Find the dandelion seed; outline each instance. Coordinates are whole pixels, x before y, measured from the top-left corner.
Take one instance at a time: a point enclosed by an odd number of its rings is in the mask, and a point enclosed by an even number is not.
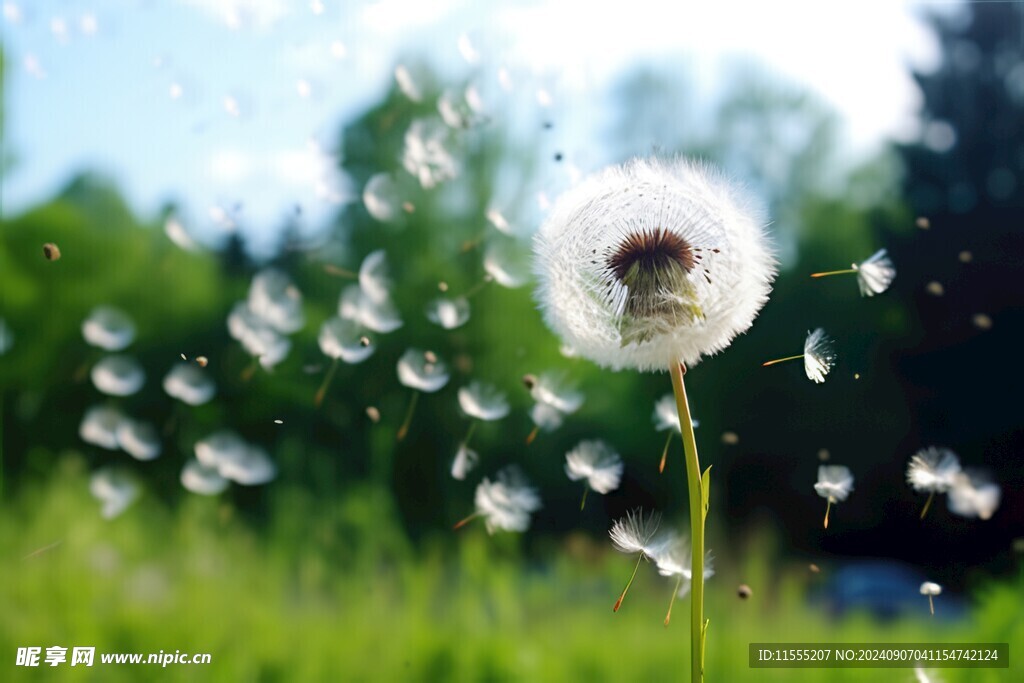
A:
[[[265,369],[270,370],[287,356],[291,347],[290,340],[264,319],[251,310],[247,302],[238,302],[229,314],[227,322],[230,335],[241,343],[244,349]],[[244,374],[247,379],[251,374],[254,366]]]
[[[529,374],[523,379],[536,403],[531,412],[531,418],[536,426],[528,436],[526,441],[527,445],[531,444],[541,430],[552,431],[562,424],[564,415],[573,413],[580,408],[584,399],[583,395],[560,374],[546,373],[538,377]]]
[[[674,394],[667,394],[656,402],[653,417],[656,431],[669,430],[659,465],[659,473],[663,472],[665,467],[669,448],[674,434],[681,434],[680,421]],[[699,423],[691,419],[692,426],[696,428]]]
[[[416,178],[424,189],[430,189],[445,181],[455,178],[459,171],[458,163],[447,148],[450,132],[443,122],[431,119],[417,119],[412,122],[404,137],[404,145],[402,159],[403,168]]]
[[[339,304],[339,317],[354,321],[365,328],[381,334],[385,334],[398,329],[403,325],[399,312],[390,299],[375,303],[358,285],[351,285],[343,290]]]
[[[614,547],[617,551],[629,555],[638,554],[637,562],[629,580],[613,607],[614,612],[618,611],[635,577],[641,561],[645,558],[653,560],[660,550],[664,540],[658,543],[653,542],[661,520],[661,514],[655,511],[646,516],[641,509],[636,509],[614,523],[609,533]]]
[[[123,418],[115,430],[116,439],[120,448],[137,460],[144,461],[152,460],[158,457],[163,449],[156,429],[153,425],[128,418]]]
[[[921,216],[917,218],[915,222],[916,227],[923,230],[927,230],[931,227],[930,220],[926,217]]]
[[[390,291],[393,285],[390,275],[385,250],[377,250],[367,255],[363,260],[359,270],[358,279],[361,289],[370,300],[377,304],[387,302],[390,298]]]
[[[281,271],[274,269],[266,269],[256,274],[251,283],[247,301],[250,311],[260,318],[277,331],[286,334],[293,334],[304,327],[305,320],[302,308],[302,296],[289,277]]]
[[[606,494],[619,487],[624,466],[619,454],[606,442],[599,440],[586,440],[581,442],[573,449],[566,454],[565,472],[571,481],[586,480],[586,485],[580,507],[582,511],[586,501],[587,492],[591,489],[600,494]]]
[[[443,292],[447,292],[449,288],[449,286],[446,282],[442,281],[438,283],[438,287],[439,291]]]
[[[806,377],[816,383],[823,383],[828,373],[835,365],[837,356],[834,350],[834,341],[826,335],[822,328],[817,328],[809,333],[805,341],[803,354],[776,359],[763,363],[764,367],[792,360],[803,359]]]
[[[861,296],[871,296],[882,293],[888,289],[895,277],[896,270],[885,249],[881,249],[860,264],[852,264],[851,269],[815,273],[810,276],[816,278],[841,274],[856,273]]]
[[[959,252],[958,257],[959,261],[963,263],[970,263],[973,259],[973,254],[969,251],[966,250]]]
[[[972,322],[974,326],[981,330],[988,330],[992,328],[993,322],[991,317],[982,313],[972,315]]]
[[[209,361],[207,357],[203,356],[198,356],[195,360],[199,367],[204,368],[208,366]]]
[[[815,564],[811,563],[808,567],[811,572],[814,573],[820,573],[820,568]]]
[[[464,443],[459,446],[451,468],[451,476],[455,479],[460,481],[465,479],[467,473],[473,469],[478,464],[479,456],[477,452],[470,449]]]
[[[210,401],[216,393],[216,386],[212,379],[194,365],[186,363],[178,363],[168,372],[163,381],[163,389],[171,397],[180,400],[189,405],[196,406],[202,405]]]
[[[827,499],[827,506],[824,521],[824,528],[828,529],[829,513],[832,505],[845,500],[853,489],[854,478],[848,467],[837,465],[820,465],[818,471],[818,480],[814,487],[819,496]]]
[[[335,317],[324,322],[320,330],[318,341],[321,351],[333,361],[315,397],[315,405],[320,406],[326,394],[337,368],[339,360],[351,364],[361,363],[371,356],[376,349],[371,339],[367,336],[359,325],[351,320]]]
[[[188,360],[185,354],[181,352],[180,356],[181,360],[186,361]]]
[[[401,202],[399,186],[392,175],[385,173],[377,173],[370,178],[363,190],[362,199],[367,212],[375,219],[384,223],[395,223],[402,215],[400,209]]]
[[[926,291],[930,294],[934,296],[942,296],[944,293],[944,288],[942,284],[936,281],[930,281],[926,286]]]
[[[276,477],[277,469],[273,462],[265,451],[255,446],[246,444],[247,446],[240,456],[220,463],[218,467],[219,472],[224,478],[245,486],[253,486],[268,483]]]
[[[458,328],[466,323],[470,316],[470,308],[468,300],[464,296],[452,299],[444,298],[438,298],[428,303],[426,309],[426,315],[429,320],[447,330]]]
[[[113,396],[129,396],[138,392],[145,383],[145,374],[140,364],[132,357],[121,355],[112,355],[102,359],[93,366],[90,375],[95,388],[105,394]]]
[[[129,317],[120,310],[106,306],[95,307],[83,323],[82,332],[85,341],[91,345],[109,351],[119,351],[131,344],[135,337],[135,326]]]
[[[936,493],[946,493],[954,486],[961,471],[959,459],[953,451],[943,448],[929,447],[918,451],[910,460],[906,475],[907,480],[914,490],[921,492],[927,491],[929,496],[922,510],[920,517],[924,520]]]
[[[379,423],[381,416],[379,411],[376,407],[372,406],[368,406],[365,411],[367,416],[374,424]]]
[[[276,420],[275,418],[274,423],[279,425],[283,425],[283,420],[277,419]]]
[[[54,243],[45,243],[42,248],[44,258],[49,261],[55,261],[61,259],[61,252],[58,246]]]
[[[407,414],[398,432],[397,437],[399,441],[405,439],[417,403],[420,392],[431,393],[438,391],[446,385],[449,379],[447,366],[435,357],[433,361],[427,359],[424,352],[410,347],[399,360],[397,366],[397,372],[400,383],[414,390]]]
[[[463,58],[467,63],[472,64],[478,63],[480,59],[480,54],[473,44],[468,34],[462,33],[459,37],[457,43],[458,49]]]
[[[723,444],[728,445],[737,445],[739,442],[739,436],[735,432],[727,431],[721,435],[721,440]]]
[[[493,421],[502,419],[508,415],[510,408],[505,394],[492,385],[478,381],[472,381],[470,384],[458,390],[458,397],[459,405],[466,414],[475,419],[486,421]]]
[[[473,514],[457,523],[454,528],[458,529],[477,517],[482,517],[489,535],[498,530],[514,532],[524,532],[529,528],[531,514],[541,508],[541,502],[536,489],[532,487],[522,472],[516,466],[508,466],[498,472],[494,482],[485,477],[476,489],[474,500],[476,510]]]
[[[737,594],[739,598],[744,600],[749,599],[752,595],[752,590],[749,586],[745,584],[741,584],[737,590]]]
[[[447,88],[438,99],[437,107],[442,120],[450,127],[457,130],[470,128],[483,122],[484,118],[481,114],[479,108],[482,104],[476,95],[475,107],[466,96],[473,91],[469,90],[462,92]]]
[[[405,65],[398,65],[395,69],[394,76],[400,90],[406,97],[414,102],[420,102],[422,99],[422,93],[409,70]]]
[[[513,235],[513,230],[509,223],[503,214],[497,208],[490,208],[486,213],[487,220],[499,231],[508,235]]]
[[[124,418],[123,413],[115,408],[108,406],[94,406],[86,411],[80,424],[79,431],[80,438],[87,443],[109,450],[117,450],[119,446],[117,435],[117,430]]]
[[[939,584],[925,581],[927,582],[922,583],[920,587],[920,594],[928,597],[931,616],[935,615],[933,597],[941,594],[942,588]]]
[[[180,221],[173,216],[169,216],[165,222],[164,227],[164,231],[167,237],[178,247],[186,251],[195,251],[199,248],[197,244]]]
[[[208,467],[195,460],[189,460],[184,466],[180,475],[180,482],[185,489],[193,493],[210,496],[220,494],[229,487],[229,481],[220,474],[216,467]]]
[[[685,597],[689,592],[693,576],[692,563],[692,554],[688,544],[683,538],[670,534],[660,540],[654,558],[659,574],[668,577],[676,576],[676,582],[664,621],[666,628],[670,623],[672,610],[675,599]],[[714,575],[713,558],[709,550],[705,555],[705,560],[703,566],[703,579],[708,579]]]
[[[967,469],[955,476],[954,483],[948,492],[948,506],[953,513],[968,518],[990,519],[1001,502],[1001,489],[996,483],[992,482],[990,476],[986,473],[976,470]]]
[[[90,492],[102,505],[101,512],[103,519],[111,519],[118,516],[136,500],[140,492],[139,487],[134,478],[129,474],[121,469],[110,467],[106,467],[95,471],[90,479]]]

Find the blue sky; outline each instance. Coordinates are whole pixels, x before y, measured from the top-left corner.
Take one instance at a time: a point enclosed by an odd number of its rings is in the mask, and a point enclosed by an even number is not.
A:
[[[855,4],[793,1],[678,4],[639,0],[607,7],[579,1],[488,3],[466,0],[342,2],[338,0],[3,0],[2,30],[9,71],[5,79],[6,150],[18,163],[3,181],[3,211],[11,215],[52,193],[76,171],[89,167],[113,177],[139,213],[149,216],[171,198],[184,204],[183,222],[199,236],[218,233],[217,208],[243,204],[245,230],[267,243],[288,212],[301,203],[310,226],[322,223],[353,190],[331,171],[338,124],[378,99],[392,85],[395,65],[412,55],[424,55],[449,74],[507,86],[506,95],[530,107],[559,109],[577,148],[601,149],[599,133],[588,113],[604,102],[615,77],[642,61],[682,57],[691,65],[701,86],[713,89],[719,63],[734,56],[755,60],[774,73],[814,89],[845,116],[844,140],[853,154],[869,152],[889,137],[908,137],[918,97],[907,74],[909,64],[926,67],[938,57],[933,39],[916,16],[922,6],[947,9],[952,3],[869,1]],[[583,171],[604,161],[597,152],[579,160]]]

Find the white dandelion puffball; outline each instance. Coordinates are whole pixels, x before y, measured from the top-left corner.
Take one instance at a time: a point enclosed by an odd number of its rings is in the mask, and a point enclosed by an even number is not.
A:
[[[833,340],[827,336],[822,328],[818,328],[809,333],[805,340],[803,357],[805,374],[810,379],[816,383],[823,383],[828,373],[835,365],[837,357],[834,348]]]
[[[572,450],[567,453],[565,469],[568,478],[573,481],[585,480],[590,488],[599,494],[606,494],[618,488],[622,475],[624,466],[620,457],[610,445],[600,440],[586,440],[581,442]]]
[[[374,301],[363,290],[359,285],[350,285],[343,290],[339,304],[338,312],[340,317],[354,321],[368,329],[381,334],[385,334],[398,329],[402,326],[403,322],[397,309],[389,298],[379,302]]]
[[[839,465],[820,465],[818,471],[818,480],[814,487],[819,496],[827,499],[833,503],[844,501],[853,489],[854,478],[849,468]]]
[[[535,271],[540,281],[536,294],[548,326],[584,357],[612,369],[664,370],[679,362],[691,366],[728,346],[735,336],[747,330],[768,297],[777,267],[763,230],[764,219],[749,198],[709,169],[684,160],[636,159],[622,166],[610,167],[582,181],[560,197],[534,239]]]
[[[296,332],[304,326],[305,320],[302,308],[302,295],[285,273],[273,268],[261,271],[254,276],[249,290],[248,305],[250,310],[278,332],[289,334]]]
[[[399,380],[405,386],[427,393],[432,393],[438,391],[446,385],[449,379],[447,367],[441,359],[428,360],[424,351],[411,348],[405,352],[399,360],[397,366],[397,372]]]
[[[446,146],[449,141],[449,130],[441,120],[429,119],[417,119],[412,122],[404,137],[404,146],[402,160],[403,167],[416,178],[424,189],[430,189],[447,180],[453,179],[458,175],[459,167],[455,159]]]
[[[460,481],[465,479],[467,473],[473,469],[479,461],[479,457],[478,453],[470,449],[463,443],[459,448],[453,461],[451,469],[451,476],[455,479]]]
[[[117,450],[119,446],[117,435],[117,430],[125,416],[115,408],[107,406],[95,406],[86,411],[79,428],[79,436],[84,442],[109,450]]]
[[[102,359],[93,366],[90,373],[90,377],[96,389],[105,394],[113,396],[129,396],[138,392],[145,383],[145,374],[140,364],[132,357],[121,355],[112,355]]]
[[[358,275],[359,285],[366,296],[375,303],[381,303],[389,300],[392,283],[385,250],[376,250],[365,257],[361,264]]]
[[[216,495],[222,492],[228,487],[229,483],[227,479],[222,477],[216,467],[208,467],[195,460],[190,460],[185,464],[180,475],[180,481],[185,490],[201,495]]]
[[[211,378],[197,366],[186,362],[176,364],[168,373],[163,380],[164,391],[170,396],[193,406],[198,406],[206,403],[212,399],[216,392],[216,386]]]
[[[350,364],[357,364],[369,358],[374,352],[376,348],[373,338],[365,332],[356,322],[339,317],[335,317],[323,322],[318,337],[318,343],[322,352],[328,357],[341,360]]]
[[[933,446],[921,450],[911,458],[906,475],[908,483],[917,491],[940,492],[947,492],[955,484],[957,476],[961,473],[961,466],[957,455],[949,449],[939,448]]]
[[[4,354],[12,347],[14,339],[13,333],[3,318],[0,318],[0,355]]]
[[[948,491],[948,508],[955,514],[969,518],[990,519],[1001,502],[1001,489],[997,484],[992,482],[987,474],[977,471],[968,470],[963,471],[955,477],[954,484]]]
[[[852,268],[857,272],[858,285],[862,296],[871,296],[882,293],[888,289],[895,277],[896,270],[894,265],[887,255],[886,249],[881,249],[860,264],[853,264]]]
[[[939,596],[942,592],[942,587],[937,583],[925,581],[920,585],[920,594],[928,596]]]
[[[116,429],[116,437],[119,447],[137,460],[144,461],[153,460],[161,454],[162,446],[158,432],[153,425],[128,418],[123,418]]]
[[[228,317],[228,329],[231,336],[240,342],[247,353],[257,358],[262,367],[269,370],[287,357],[291,347],[291,341],[252,310],[246,302],[237,302]]]
[[[544,373],[537,378],[530,390],[531,396],[535,401],[551,407],[564,414],[570,414],[576,412],[582,405],[584,397],[563,375],[552,373]]]
[[[509,466],[498,472],[494,482],[485,477],[476,489],[474,500],[477,514],[483,517],[488,533],[493,534],[497,529],[521,533],[529,528],[530,515],[541,507],[540,497],[519,469],[514,466]]]
[[[91,345],[109,351],[118,351],[122,350],[131,344],[135,337],[135,327],[133,322],[126,314],[119,310],[108,306],[101,306],[94,309],[82,324],[82,331],[85,341]]]
[[[248,444],[240,436],[229,430],[219,430],[196,442],[194,448],[197,462],[205,467],[218,469],[224,463],[242,458],[244,451],[248,448]]]
[[[499,420],[509,415],[510,407],[505,394],[492,385],[478,381],[473,381],[468,385],[458,390],[458,398],[459,404],[463,411],[471,417],[485,421]]]
[[[613,545],[617,551],[627,554],[643,553],[649,557],[655,557],[663,542],[654,542],[661,520],[661,513],[653,511],[646,516],[640,508],[629,512],[626,516],[616,521],[609,532]]]
[[[470,316],[470,308],[468,300],[464,297],[459,297],[454,299],[438,298],[428,303],[426,309],[426,315],[429,320],[447,330],[458,328],[467,322]]]
[[[277,471],[276,466],[265,451],[248,443],[246,447],[235,457],[223,460],[218,467],[218,471],[224,478],[246,486],[260,485],[270,482],[276,477]]]
[[[564,421],[563,414],[555,408],[547,404],[538,402],[531,408],[530,415],[531,419],[538,428],[549,432],[554,430],[561,426]]]
[[[117,468],[102,468],[92,475],[90,481],[90,492],[102,505],[101,513],[104,519],[111,519],[121,514],[139,496],[139,486],[131,475]]]

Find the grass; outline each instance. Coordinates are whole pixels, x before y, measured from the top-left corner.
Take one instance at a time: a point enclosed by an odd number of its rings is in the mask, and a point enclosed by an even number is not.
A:
[[[465,528],[455,540],[445,535],[413,546],[396,526],[390,496],[372,488],[358,489],[326,507],[279,485],[271,508],[279,511],[270,520],[245,520],[225,501],[192,496],[172,509],[150,495],[114,521],[103,521],[89,493],[83,460],[70,454],[46,484],[11,493],[0,521],[0,642],[4,680],[19,680],[186,681],[677,681],[687,679],[689,650],[686,600],[676,605],[673,625],[661,626],[671,586],[645,566],[618,615],[610,609],[630,570],[630,559],[609,551],[607,544],[579,534],[533,551],[545,561],[524,561],[519,535],[487,536],[481,526]],[[748,669],[747,644],[754,641],[871,642],[1010,641],[1011,670],[942,670],[938,681],[1021,681],[1024,636],[1023,585],[992,585],[975,597],[969,618],[955,623],[917,617],[880,625],[865,614],[836,619],[807,603],[809,582],[822,579],[792,566],[779,571],[767,547],[750,549],[741,572],[725,567],[707,584],[706,613],[711,619],[707,656],[708,681],[914,681],[911,669]],[[30,645],[95,646],[98,652],[210,652],[210,665],[67,667],[46,671],[13,667],[16,648]],[[755,588],[753,598],[741,602],[734,593],[741,579]]]

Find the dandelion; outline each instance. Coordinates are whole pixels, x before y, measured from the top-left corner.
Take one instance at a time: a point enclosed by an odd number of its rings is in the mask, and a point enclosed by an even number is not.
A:
[[[135,327],[132,321],[126,314],[119,310],[108,306],[101,306],[93,309],[82,325],[82,331],[85,341],[91,345],[107,351],[119,351],[131,344],[135,336]]]
[[[465,324],[470,316],[470,308],[468,300],[464,296],[455,298],[438,298],[427,304],[426,315],[429,320],[447,330],[455,329]]]
[[[787,361],[803,358],[805,374],[808,378],[816,383],[824,383],[827,374],[835,367],[837,356],[834,350],[834,341],[828,337],[822,328],[817,328],[809,333],[805,341],[803,354],[776,359],[763,363],[764,367]]]
[[[401,197],[398,184],[393,176],[387,173],[377,173],[370,178],[364,188],[362,196],[364,206],[369,214],[375,219],[384,223],[393,223],[402,217],[401,206]]]
[[[388,301],[393,283],[391,279],[385,250],[376,250],[367,255],[362,261],[358,275],[359,285],[365,295],[372,301],[377,304]]]
[[[476,511],[453,526],[456,530],[478,517],[483,517],[488,534],[492,534],[497,530],[516,532],[526,531],[530,523],[530,515],[542,506],[536,489],[532,487],[522,472],[516,466],[508,466],[498,472],[494,482],[485,477],[476,489],[474,500]]]
[[[673,435],[682,433],[674,396],[670,394],[666,394],[656,402],[653,417],[656,431],[668,430],[668,434],[659,465],[659,473],[663,472],[665,467],[669,448]],[[699,425],[698,421],[691,419],[691,424],[695,428]]]
[[[196,460],[203,467],[215,469],[223,478],[245,485],[255,485],[268,482],[276,476],[276,468],[265,451],[249,443],[230,430],[220,430],[209,435],[195,444],[194,449]]]
[[[86,411],[79,428],[79,436],[84,442],[109,450],[117,450],[119,446],[117,431],[125,416],[122,412],[115,408],[101,405],[93,407]]]
[[[90,493],[102,503],[101,514],[104,519],[111,519],[119,515],[132,504],[139,494],[139,487],[134,478],[126,472],[117,468],[108,467],[95,471],[90,479]]]
[[[762,228],[764,220],[749,198],[710,169],[679,159],[637,159],[586,178],[560,197],[535,237],[535,271],[539,280],[537,296],[547,324],[580,355],[608,368],[670,372],[684,438],[695,574],[691,615],[691,679],[702,681],[705,625],[703,610],[704,521],[708,508],[706,473],[701,473],[683,377],[687,367],[726,348],[737,335],[747,331],[767,299],[777,267]]]
[[[249,310],[278,332],[289,334],[296,332],[304,326],[305,321],[302,309],[302,295],[286,274],[276,269],[266,269],[256,274],[251,283],[247,301]]]
[[[145,374],[140,364],[132,357],[121,355],[112,355],[104,358],[94,365],[90,373],[91,379],[96,389],[105,394],[113,396],[129,396],[138,392],[145,383]]]
[[[479,456],[477,452],[469,449],[465,442],[459,446],[451,468],[451,476],[455,479],[460,481],[465,479],[467,473],[475,467],[479,460]]]
[[[948,501],[949,509],[954,513],[963,517],[987,520],[991,518],[1001,501],[1001,489],[996,483],[992,482],[988,474],[975,470],[968,469],[955,476],[953,485],[948,492]]]
[[[666,577],[676,577],[676,582],[664,621],[665,627],[669,625],[674,602],[677,597],[682,598],[689,592],[692,580],[692,557],[689,545],[684,539],[676,536],[670,536],[660,546],[657,550],[654,558],[659,574]],[[705,555],[703,566],[703,579],[708,579],[714,575],[713,557],[709,550]]]
[[[573,449],[567,453],[565,469],[567,475],[571,481],[587,480],[580,506],[581,512],[584,508],[588,492],[591,488],[597,493],[606,494],[618,487],[622,476],[624,466],[620,457],[608,443],[598,440],[586,440],[581,442]]]
[[[935,615],[933,597],[941,594],[942,588],[939,584],[926,581],[920,585],[920,594],[928,597],[931,616]]]
[[[871,296],[885,292],[890,286],[896,275],[896,270],[894,265],[887,255],[886,249],[881,249],[860,264],[852,264],[850,269],[815,273],[810,276],[816,278],[834,275],[856,273],[861,296]]]
[[[467,472],[474,467],[479,458],[477,453],[469,449],[468,445],[478,421],[493,421],[500,420],[507,416],[510,410],[506,395],[492,385],[474,380],[468,385],[460,388],[457,395],[460,407],[471,419],[469,430],[460,445],[452,466],[452,476],[456,479],[463,480]]]
[[[915,491],[926,491],[930,493],[920,515],[920,519],[924,519],[936,494],[948,492],[954,485],[958,476],[961,472],[960,462],[956,454],[949,449],[939,448],[933,446],[921,450],[912,457],[909,463],[906,475],[908,483],[912,486]]]
[[[389,298],[379,302],[373,301],[362,289],[359,285],[351,285],[343,290],[339,304],[339,316],[356,322],[368,329],[381,334],[389,333],[401,327],[403,323],[398,311]]]
[[[652,560],[657,556],[662,546],[668,539],[664,538],[654,541],[661,519],[661,514],[655,511],[645,516],[641,508],[627,513],[626,517],[620,519],[615,522],[609,532],[614,548],[618,551],[628,555],[638,554],[636,565],[625,587],[613,607],[614,612],[618,611],[636,575],[641,561],[646,558]]]
[[[431,393],[437,392],[447,384],[449,377],[447,366],[431,352],[424,352],[410,347],[399,360],[397,366],[397,372],[400,383],[414,390],[407,414],[398,432],[397,439],[401,440],[405,438],[417,403],[420,392]]]
[[[162,446],[157,431],[151,424],[124,417],[118,425],[115,431],[116,440],[120,448],[136,459],[142,461],[153,460],[161,454]]]
[[[413,121],[405,135],[402,162],[404,168],[417,179],[424,189],[430,189],[445,181],[456,177],[459,170],[457,162],[446,146],[449,140],[449,130],[441,121],[430,119],[418,119]]]
[[[854,478],[851,472],[847,467],[838,465],[820,465],[818,471],[818,480],[814,487],[819,496],[827,499],[827,506],[824,521],[824,528],[828,529],[829,513],[832,505],[845,500],[853,489]]]
[[[226,490],[229,484],[228,480],[221,475],[216,467],[208,467],[195,460],[189,460],[182,469],[180,476],[180,481],[185,490],[201,495],[216,495]]]
[[[265,370],[270,370],[287,356],[291,347],[290,340],[252,310],[246,302],[237,302],[228,317],[228,329],[231,336],[242,344],[243,348],[253,357],[253,363],[243,374],[244,379],[251,377],[256,368],[257,361]]]
[[[168,395],[189,405],[196,406],[203,405],[212,399],[216,392],[216,385],[203,371],[196,366],[188,363],[178,363],[168,372],[163,381],[163,389]]]
[[[351,364],[361,363],[371,356],[376,349],[373,338],[368,334],[354,321],[336,317],[325,321],[321,327],[318,340],[321,351],[333,361],[315,397],[315,406],[320,406],[336,371],[339,360]]]
[[[562,424],[563,416],[577,411],[582,405],[584,397],[561,373],[544,373],[538,377],[528,376],[527,384],[532,398],[537,402],[530,415],[536,425],[526,439],[527,445],[531,444],[541,430],[550,431],[557,428]]]

